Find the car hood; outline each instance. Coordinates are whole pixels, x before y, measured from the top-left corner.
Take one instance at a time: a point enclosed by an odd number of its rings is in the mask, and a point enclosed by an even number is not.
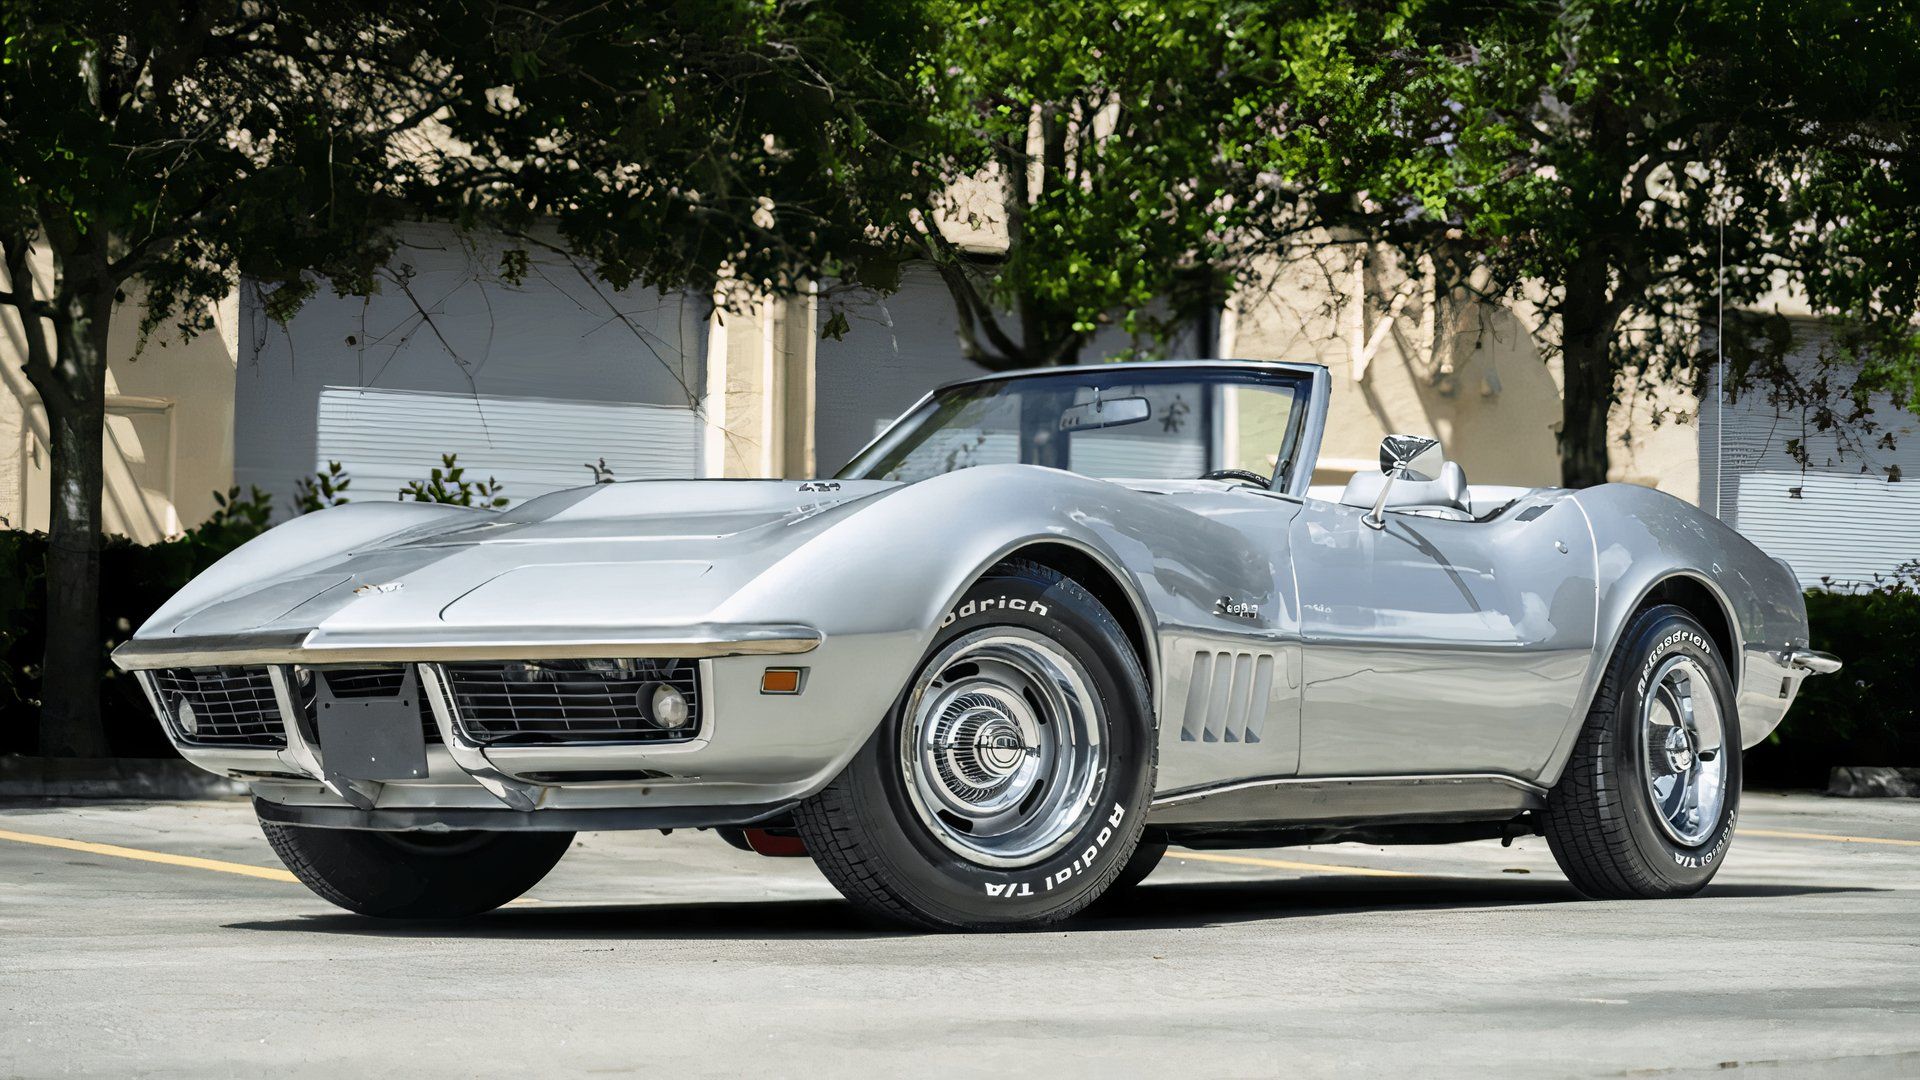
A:
[[[498,514],[477,514],[402,531],[263,581],[239,583],[210,602],[142,628],[141,635],[213,636],[312,629],[342,635],[485,628],[572,629],[667,626],[720,618],[727,599],[822,529],[902,485],[879,481],[700,481],[630,481],[554,492]]]

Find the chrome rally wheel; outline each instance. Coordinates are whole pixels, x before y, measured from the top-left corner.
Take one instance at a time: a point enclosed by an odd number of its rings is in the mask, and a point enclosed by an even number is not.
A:
[[[1062,849],[1096,812],[1091,796],[1106,765],[1105,716],[1081,664],[1056,642],[1023,627],[980,628],[951,643],[926,665],[909,701],[910,721],[901,728],[901,766],[914,810],[929,833],[957,855],[986,866],[1012,868],[1038,863]]]
[[[1044,566],[1011,560],[992,569],[959,598],[888,717],[838,777],[793,812],[798,830],[823,874],[855,905],[884,920],[927,929],[1028,929],[1056,922],[1084,909],[1125,870],[1140,837],[1152,788],[1156,750],[1145,673],[1134,647],[1111,613],[1079,584]]]
[[[1557,862],[1577,889],[1594,898],[1651,898],[1689,896],[1704,888],[1718,870],[1733,835],[1740,791],[1741,755],[1734,691],[1719,644],[1696,616],[1678,606],[1659,605],[1637,614],[1620,638],[1567,765],[1549,796],[1541,824]]]
[[[1642,752],[1645,780],[1661,828],[1679,845],[1699,846],[1719,823],[1721,809],[1726,797],[1727,773],[1721,712],[1707,673],[1696,659],[1681,654],[1661,661],[1642,703]]]

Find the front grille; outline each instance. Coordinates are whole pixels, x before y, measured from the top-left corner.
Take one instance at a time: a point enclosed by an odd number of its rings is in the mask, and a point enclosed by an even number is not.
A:
[[[702,722],[696,662],[689,660],[623,659],[466,663],[447,664],[443,669],[453,700],[455,714],[468,737],[486,744],[641,743],[688,741],[698,733]],[[664,685],[678,691],[687,702],[688,720],[681,728],[669,729],[653,722],[651,703],[658,688]]]
[[[151,673],[165,719],[175,737],[185,744],[197,746],[282,748],[286,745],[285,729],[266,667],[162,668]]]
[[[405,668],[397,666],[342,669],[320,669],[320,675],[326,681],[329,691],[337,698],[375,698],[390,697],[398,694],[405,680]]]
[[[324,668],[316,669],[334,698],[341,699],[365,699],[394,697],[400,693],[406,681],[406,668],[400,665],[345,668]],[[425,692],[416,678],[414,686],[415,702],[424,740],[430,744],[440,743],[440,733]],[[306,706],[310,719],[315,708],[309,690]]]

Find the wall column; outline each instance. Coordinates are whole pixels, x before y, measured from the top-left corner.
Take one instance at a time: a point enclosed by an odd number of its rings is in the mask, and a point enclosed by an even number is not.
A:
[[[814,469],[814,384],[816,300],[810,288],[806,294],[790,297],[761,297],[730,311],[717,303],[710,325],[706,397],[705,468],[708,476],[806,478]]]

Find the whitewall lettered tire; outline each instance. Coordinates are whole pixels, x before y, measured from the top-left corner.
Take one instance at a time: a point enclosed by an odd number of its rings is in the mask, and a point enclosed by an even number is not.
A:
[[[1683,608],[1663,604],[1640,613],[1631,621],[1611,659],[1572,757],[1549,797],[1543,828],[1557,861],[1576,888],[1590,897],[1622,899],[1690,896],[1704,888],[1718,870],[1733,836],[1741,788],[1741,744],[1733,687],[1719,646],[1701,623]]]
[[[927,929],[1029,929],[1069,918],[1103,893],[1127,866],[1140,836],[1153,783],[1155,744],[1144,670],[1114,616],[1080,585],[1047,567],[1009,560],[975,583],[944,620],[924,661],[890,714],[839,777],[795,812],[800,834],[826,877],[857,906],[888,921]]]

